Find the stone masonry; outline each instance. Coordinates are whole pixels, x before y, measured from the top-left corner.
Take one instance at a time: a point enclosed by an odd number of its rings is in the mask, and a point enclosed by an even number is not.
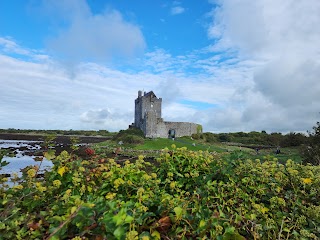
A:
[[[138,91],[138,96],[135,100],[135,115],[134,122],[130,127],[135,127],[141,129],[146,137],[152,138],[156,138],[158,137],[162,138],[175,137],[190,136],[202,130],[200,125],[194,123],[186,122],[168,122],[164,121],[161,117],[161,108],[162,100],[161,98],[157,98],[155,94],[151,91],[147,93],[142,94],[142,91]]]

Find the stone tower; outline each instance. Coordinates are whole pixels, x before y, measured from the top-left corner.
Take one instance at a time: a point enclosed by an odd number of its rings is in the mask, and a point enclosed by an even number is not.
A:
[[[138,97],[135,101],[135,115],[134,126],[140,129],[144,132],[145,136],[149,136],[154,137],[156,133],[157,127],[157,123],[161,118],[161,108],[162,100],[161,98],[157,98],[155,94],[151,91],[147,93],[145,91],[143,95],[142,96],[142,91],[138,91]]]

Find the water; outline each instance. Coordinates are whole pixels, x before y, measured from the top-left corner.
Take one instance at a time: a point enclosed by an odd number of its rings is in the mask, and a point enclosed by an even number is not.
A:
[[[43,157],[43,162],[35,160],[36,156],[32,156],[32,152],[42,149],[41,148],[40,144],[43,142],[37,141],[14,140],[0,140],[0,149],[15,149],[16,153],[17,154],[13,157],[6,156],[2,159],[10,163],[8,165],[3,167],[0,171],[0,174],[10,174],[17,173],[20,177],[22,174],[20,170],[30,165],[35,166],[35,165],[39,167],[39,171],[40,173],[47,169],[49,170],[53,165],[52,162]],[[28,152],[28,156],[24,154]],[[20,149],[23,148],[23,150]]]
[[[0,149],[14,148],[27,147],[29,149],[39,149],[41,148],[40,145],[42,142],[43,141],[36,141],[18,140],[1,140],[0,138]]]

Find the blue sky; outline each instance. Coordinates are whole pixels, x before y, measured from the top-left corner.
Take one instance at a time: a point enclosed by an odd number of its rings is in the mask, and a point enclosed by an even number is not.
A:
[[[280,1],[260,0],[192,0],[188,1],[142,0],[133,1],[123,0],[112,1],[82,0],[57,1],[51,0],[12,0],[0,2],[0,128],[43,129],[104,129],[115,131],[126,128],[133,121],[134,101],[138,90],[154,91],[157,96],[163,98],[163,118],[169,121],[190,121],[202,124],[205,131],[218,132],[253,131],[284,132],[309,130],[319,118],[320,94],[320,31],[317,27],[320,22],[320,2],[316,0],[303,1],[287,0]]]

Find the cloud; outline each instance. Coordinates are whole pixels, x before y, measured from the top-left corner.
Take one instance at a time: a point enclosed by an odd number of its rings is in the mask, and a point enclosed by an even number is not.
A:
[[[80,116],[80,120],[90,126],[96,126],[100,129],[102,128],[106,128],[110,131],[117,131],[120,129],[126,129],[128,126],[133,120],[133,111],[127,112],[122,112],[122,110],[118,109],[112,109],[114,110],[106,109],[99,109],[95,110],[90,110],[85,112]]]
[[[170,76],[166,76],[159,84],[156,88],[157,89],[157,93],[155,93],[163,99],[163,106],[171,105],[175,100],[179,99],[180,96],[181,98],[181,91],[178,84],[179,83],[179,79],[177,79],[173,76],[172,75]]]
[[[157,72],[146,70],[131,73],[127,73],[95,63],[81,63],[74,69],[76,73],[72,81],[61,65],[53,61],[38,61],[33,58],[27,59],[20,59],[0,54],[0,71],[2,88],[0,88],[0,95],[3,99],[0,108],[0,127],[5,128],[13,127],[18,128],[63,129],[106,129],[110,131],[115,131],[126,128],[133,120],[134,100],[137,96],[137,91],[141,89],[147,91],[153,90],[157,96],[164,98],[163,115],[169,120],[186,121],[191,118],[196,110],[183,104],[175,103],[180,99],[184,99],[187,94],[191,93],[188,99],[195,100],[201,97],[202,91],[210,85],[204,86],[205,78],[203,83],[197,83],[197,79],[168,71],[171,67],[158,68]],[[173,67],[177,69],[184,64],[190,65],[193,60],[189,63],[181,56],[175,57],[162,51],[155,51],[141,61],[147,61],[151,57],[156,61],[161,62],[164,55],[167,62],[176,63]],[[22,120],[15,115],[22,113],[27,120]],[[190,92],[191,88],[200,89],[195,93]]]
[[[213,40],[213,44],[206,50],[213,53],[221,53],[221,60],[238,58],[234,64],[228,66],[226,71],[234,71],[233,76],[241,82],[241,78],[247,79],[245,84],[246,90],[241,94],[240,88],[235,91],[235,95],[228,100],[228,104],[230,111],[222,112],[213,111],[208,125],[216,125],[226,129],[229,128],[218,123],[229,123],[227,114],[231,119],[237,119],[233,126],[242,125],[244,129],[250,128],[286,131],[293,129],[300,131],[306,131],[318,118],[320,99],[320,83],[318,79],[320,71],[320,29],[315,27],[320,21],[320,2],[316,0],[298,2],[291,0],[276,2],[264,0],[252,1],[248,0],[242,1],[233,1],[227,0],[215,5],[209,15],[212,20],[207,29],[208,37]],[[201,63],[202,66],[206,66],[208,71],[216,72],[216,65],[205,64]],[[252,62],[248,65],[240,67],[243,62]],[[233,111],[239,116],[234,116]],[[235,108],[238,104],[241,108]]]
[[[24,59],[20,59],[0,54],[0,80],[1,84],[0,93],[1,98],[0,115],[0,128],[42,129],[103,129],[114,130],[125,129],[132,122],[133,116],[133,103],[135,95],[135,91],[144,84],[137,82],[137,76],[127,74],[95,64],[83,64],[75,68],[76,76],[72,81],[65,72],[62,66],[51,61],[37,61],[32,58]],[[109,113],[105,111],[98,112],[94,109],[109,109],[111,116],[105,114]],[[122,113],[114,116],[113,111]],[[107,120],[101,120],[105,115]],[[87,119],[82,117],[87,115]],[[23,118],[18,116],[23,115]]]
[[[23,55],[27,55],[30,54],[30,51],[24,48],[22,48],[17,44],[16,44],[14,40],[9,38],[0,37],[0,45],[2,48],[1,50],[6,53],[14,53]]]
[[[173,65],[173,59],[170,53],[167,52],[163,49],[155,49],[157,50],[150,52],[145,53],[144,64],[145,65],[151,68],[155,71],[158,72],[162,72],[167,71],[172,69]]]
[[[98,110],[90,110],[86,112],[81,115],[81,120],[85,122],[92,122],[98,124],[100,124],[104,122],[109,118],[110,118],[111,113],[110,112],[108,109],[100,109]]]
[[[107,9],[99,14],[93,14],[85,1],[80,0],[78,1],[68,1],[64,2],[56,1],[45,1],[43,8],[51,14],[54,14],[60,17],[55,26],[58,26],[57,32],[56,36],[50,36],[47,41],[47,46],[57,55],[64,59],[80,62],[81,61],[108,61],[115,57],[130,58],[138,54],[142,53],[146,45],[143,34],[139,26],[125,20],[120,12],[112,9]]]
[[[172,15],[177,15],[182,14],[185,10],[183,7],[179,6],[176,6],[172,7],[170,12],[171,12]]]

